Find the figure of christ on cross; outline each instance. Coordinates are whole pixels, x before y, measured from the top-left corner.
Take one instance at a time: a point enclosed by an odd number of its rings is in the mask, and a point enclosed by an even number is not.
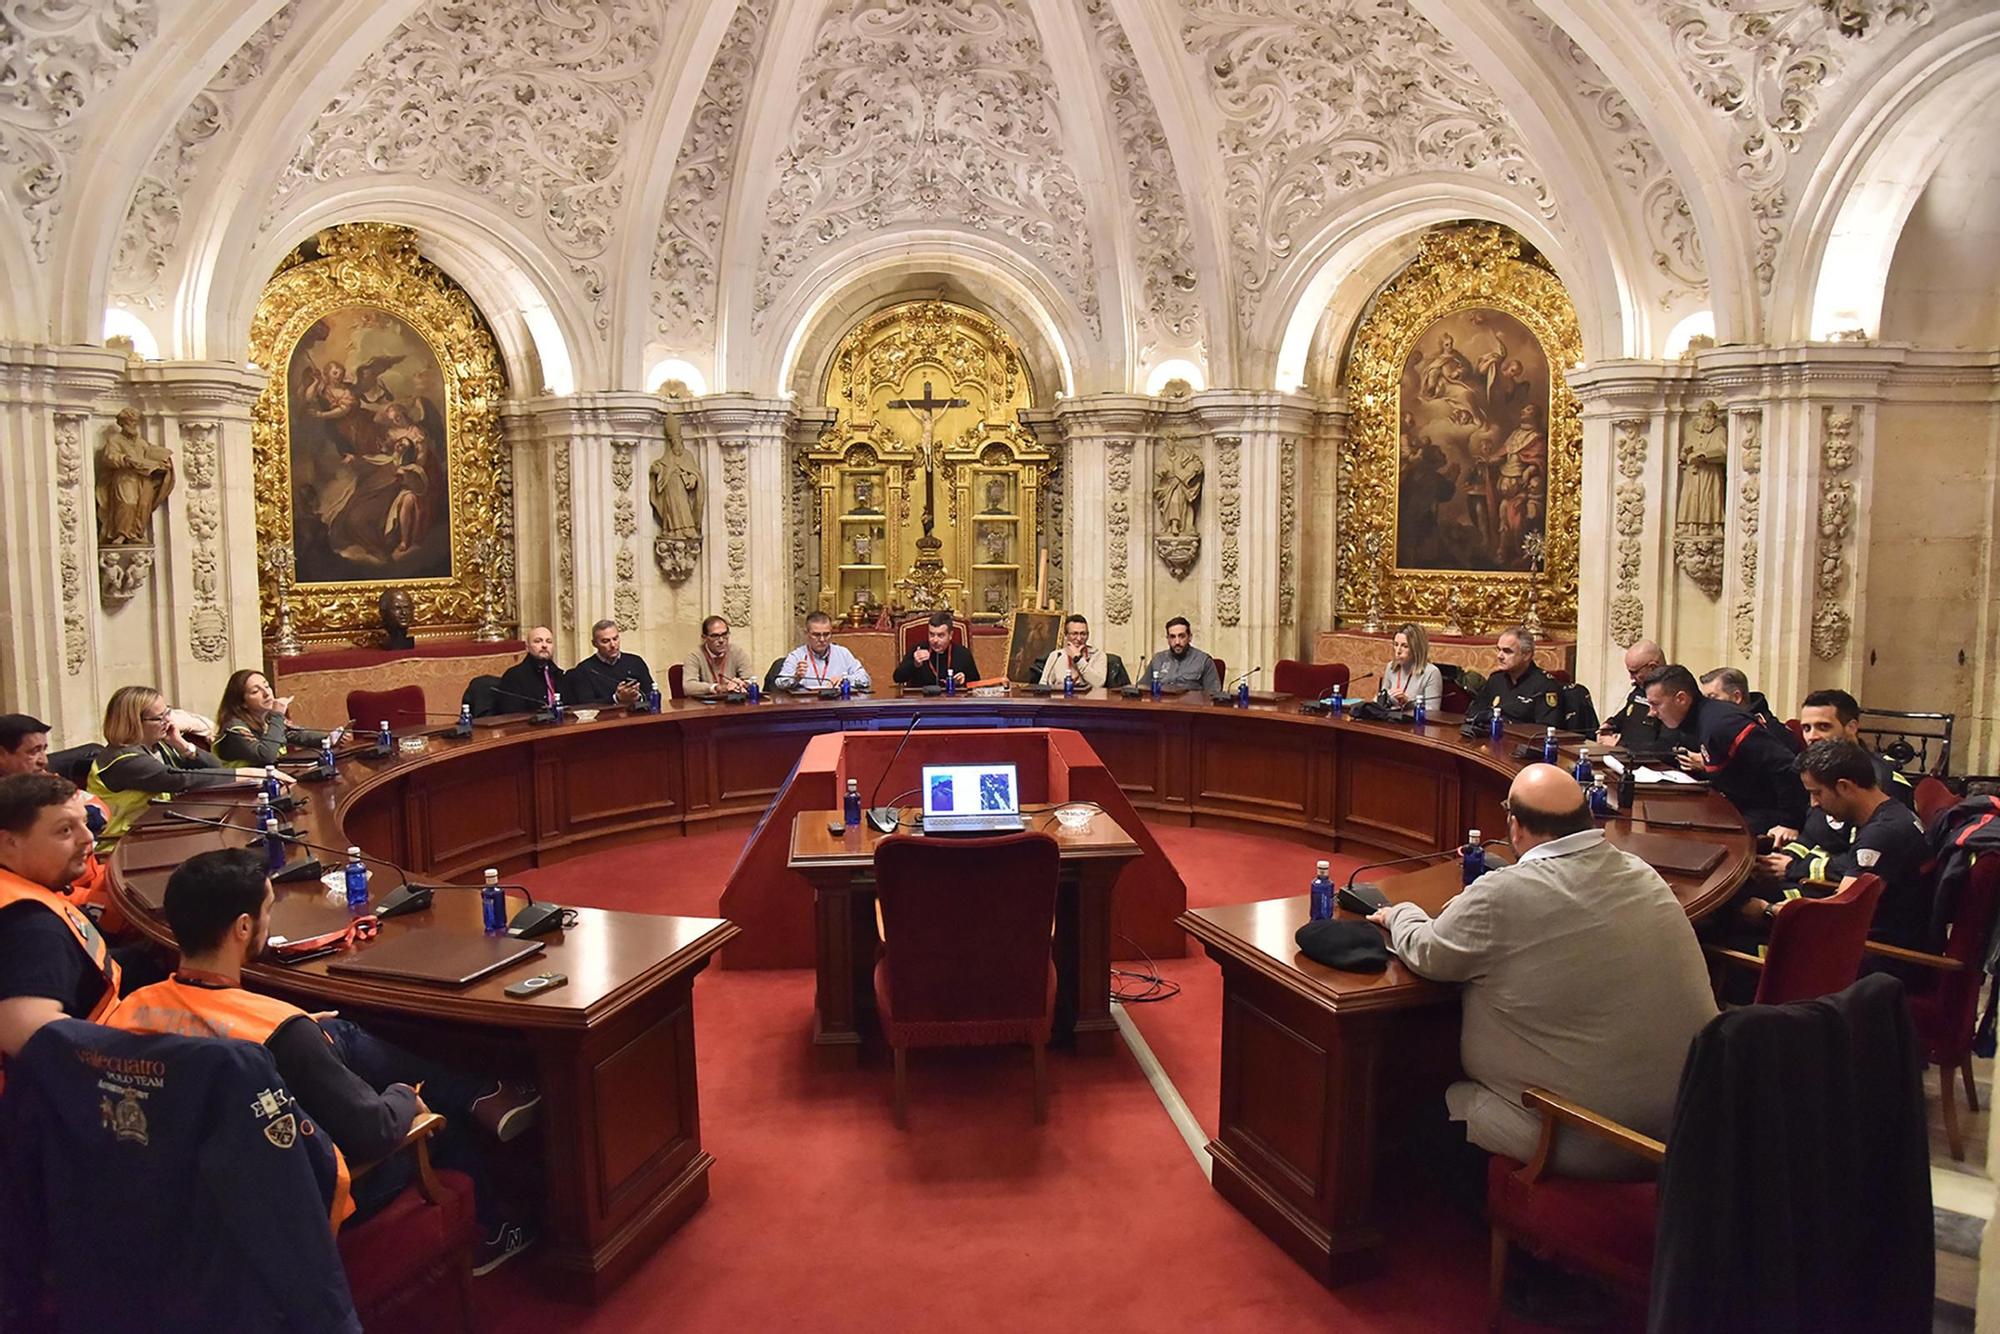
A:
[[[923,427],[919,450],[926,472],[926,494],[922,522],[925,538],[931,537],[934,526],[934,478],[935,468],[934,433],[937,413],[948,409],[969,406],[969,400],[961,398],[939,399],[934,396],[931,381],[925,380],[923,398],[892,400],[885,405],[891,409],[909,410],[919,415]]]

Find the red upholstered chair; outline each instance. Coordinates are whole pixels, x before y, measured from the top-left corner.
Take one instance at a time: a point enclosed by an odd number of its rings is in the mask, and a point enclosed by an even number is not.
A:
[[[879,1020],[895,1056],[895,1124],[906,1125],[907,1048],[1026,1043],[1033,1053],[1036,1122],[1046,1115],[1045,1050],[1051,1031],[1057,981],[1051,950],[1059,861],[1056,841],[1038,832],[990,838],[888,837],[877,845],[874,857],[883,947],[873,978]]]
[[[1927,829],[1941,812],[1956,804],[1958,798],[1949,786],[1935,776],[1926,775],[1919,780],[1914,791],[1914,802],[1917,813]]]
[[[1337,687],[1344,691],[1350,679],[1349,667],[1343,663],[1310,663],[1289,659],[1280,659],[1273,668],[1272,690],[1304,699],[1318,699],[1327,696]]]
[[[392,729],[397,731],[422,727],[426,720],[426,700],[422,686],[408,685],[384,691],[350,691],[346,698],[346,709],[355,730],[371,734],[385,718]]]
[[[445,1125],[442,1117],[430,1112],[413,1123],[398,1152],[415,1153],[415,1181],[369,1219],[343,1227],[336,1240],[355,1306],[365,1329],[435,1328],[440,1307],[455,1308],[458,1327],[466,1334],[477,1328],[472,1288],[473,1253],[479,1238],[471,1179],[458,1172],[433,1170],[427,1140]],[[354,1169],[357,1178],[379,1166],[379,1162]]]
[[[1867,953],[1931,971],[1936,977],[1929,989],[1921,989],[1921,978],[1907,993],[1906,1002],[1926,1063],[1939,1067],[1940,1097],[1948,1147],[1955,1162],[1965,1159],[1953,1085],[1954,1072],[1962,1078],[1968,1106],[1975,1112],[1980,1110],[1974,1083],[1971,1055],[1986,951],[2000,904],[2000,856],[1987,855],[1975,863],[1954,908],[1945,951],[1941,956],[1871,941]]]
[[[685,668],[684,664],[677,663],[669,666],[667,676],[669,691],[669,698],[673,700],[680,700],[685,698],[684,678]]]
[[[1802,747],[1806,744],[1802,721],[1795,718],[1785,720],[1785,725],[1792,735],[1795,741]]]
[[[1781,1004],[1835,993],[1852,984],[1858,975],[1869,929],[1884,883],[1874,874],[1862,874],[1848,888],[1826,899],[1799,899],[1786,905],[1773,919],[1764,958],[1737,951],[1709,946],[1710,955],[1727,963],[1761,970],[1753,1004]]]
[[[1218,683],[1221,690],[1228,691],[1232,689],[1232,683],[1227,671],[1227,665],[1224,659],[1212,656],[1218,678]]]

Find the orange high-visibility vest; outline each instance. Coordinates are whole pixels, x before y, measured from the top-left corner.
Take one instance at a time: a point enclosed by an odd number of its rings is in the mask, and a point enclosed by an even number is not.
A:
[[[187,982],[179,976],[132,991],[106,1023],[126,1031],[197,1038],[217,1038],[263,1043],[280,1027],[294,1018],[311,1018],[305,1011],[280,1000],[230,985],[208,986]],[[351,1175],[344,1156],[335,1144],[336,1186],[329,1219],[336,1230],[356,1209],[351,1196]]]
[[[89,1012],[75,1017],[103,1023],[117,1005],[120,976],[119,966],[110,956],[106,939],[74,901],[5,869],[0,869],[0,910],[19,902],[34,902],[46,907],[60,919],[102,976],[104,986]]]

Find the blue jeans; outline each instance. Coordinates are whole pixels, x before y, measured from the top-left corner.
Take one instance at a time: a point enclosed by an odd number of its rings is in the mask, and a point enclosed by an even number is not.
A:
[[[506,1219],[493,1190],[490,1170],[471,1132],[471,1104],[476,1097],[492,1088],[496,1080],[468,1075],[379,1039],[352,1022],[337,1018],[318,1021],[345,1065],[378,1092],[392,1084],[420,1085],[424,1104],[447,1119],[447,1126],[430,1141],[430,1156],[434,1167],[463,1172],[473,1183],[478,1221],[488,1233]],[[416,1179],[414,1154],[400,1153],[378,1165],[353,1184],[357,1221],[378,1211]]]

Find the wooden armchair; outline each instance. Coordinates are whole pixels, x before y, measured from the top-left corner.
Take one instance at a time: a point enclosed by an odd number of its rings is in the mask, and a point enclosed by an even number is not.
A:
[[[411,1306],[444,1305],[434,1292],[449,1280],[454,1287],[459,1326],[467,1334],[477,1328],[472,1287],[473,1252],[478,1240],[472,1182],[460,1173],[434,1170],[428,1141],[446,1125],[444,1117],[428,1111],[414,1120],[397,1148],[380,1160],[350,1168],[356,1182],[407,1152],[414,1155],[412,1184],[374,1215],[339,1232],[338,1248],[357,1312],[366,1328],[429,1327],[409,1319]]]
[[[1884,883],[1874,874],[1864,874],[1832,897],[1792,900],[1775,915],[1764,957],[1716,946],[1705,947],[1710,959],[1725,966],[1749,967],[1760,972],[1754,1004],[1779,1004],[1831,994],[1849,986],[1858,976],[1867,935]],[[1823,882],[1805,882],[1814,887],[1835,888]]]
[[[1559,1127],[1566,1127],[1629,1152],[1655,1167],[1664,1161],[1665,1145],[1545,1089],[1529,1087],[1522,1095],[1523,1106],[1540,1114],[1541,1130],[1535,1153],[1525,1166],[1495,1154],[1488,1163],[1488,1210],[1492,1235],[1487,1315],[1489,1328],[1499,1327],[1510,1245],[1518,1244],[1533,1253],[1589,1271],[1642,1294],[1649,1288],[1658,1202],[1654,1181],[1615,1182],[1548,1176]]]

